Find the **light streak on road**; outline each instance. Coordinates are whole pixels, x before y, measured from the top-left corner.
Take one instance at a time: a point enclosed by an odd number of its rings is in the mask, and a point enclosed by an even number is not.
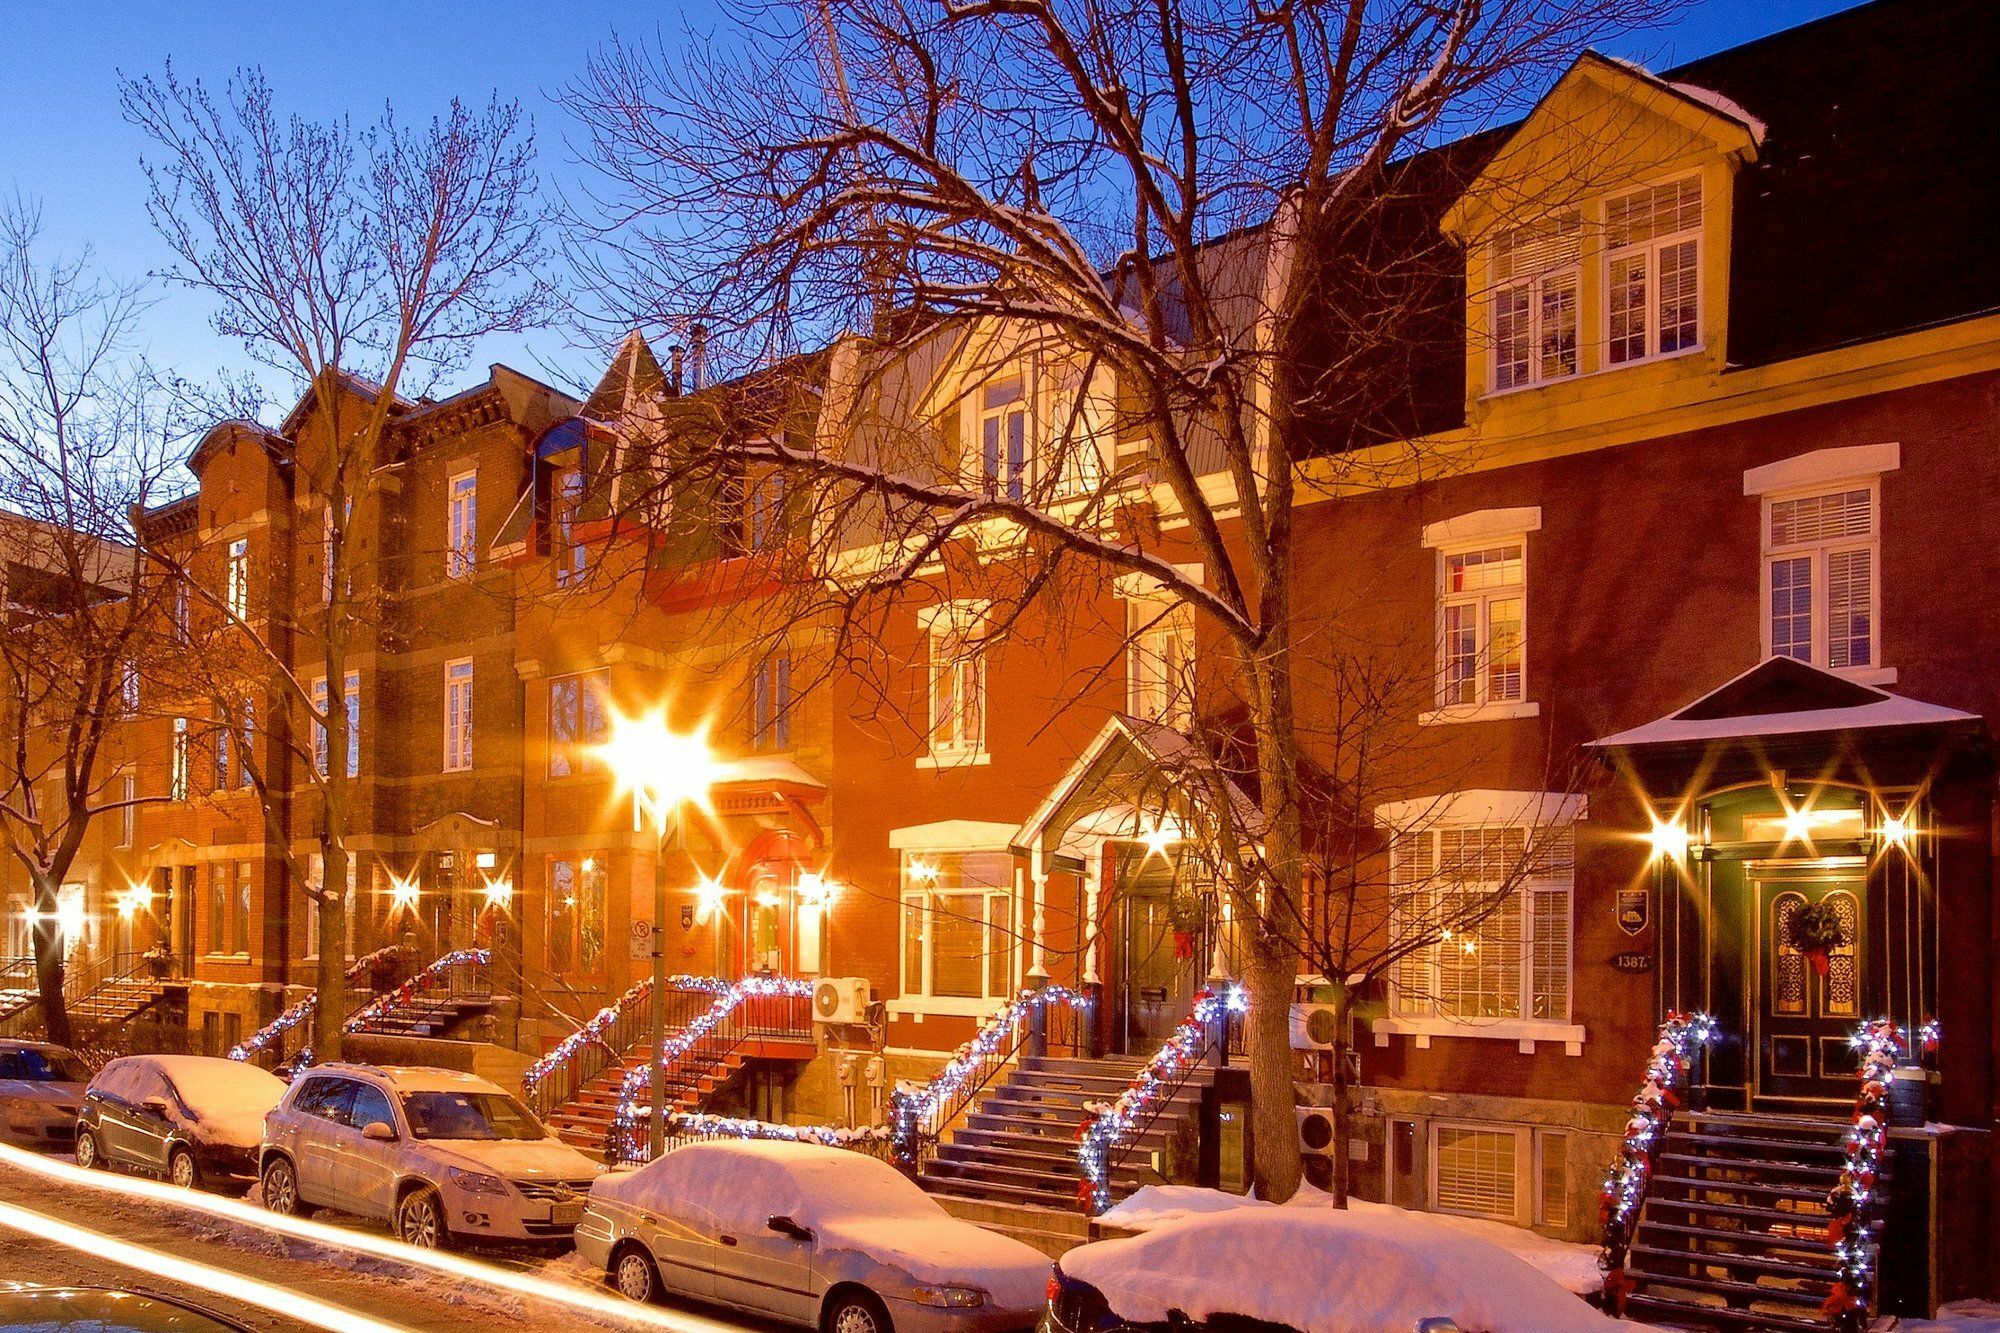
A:
[[[178,1282],[257,1309],[339,1333],[406,1333],[399,1326],[375,1320],[340,1306],[270,1284],[122,1240],[7,1203],[0,1203],[0,1225],[40,1240],[49,1241],[152,1276]]]
[[[221,1218],[341,1250],[387,1259],[420,1270],[551,1303],[623,1324],[669,1330],[673,1333],[742,1333],[742,1326],[685,1312],[636,1303],[616,1296],[543,1279],[525,1271],[503,1268],[447,1253],[416,1248],[384,1235],[347,1230],[299,1218],[282,1216],[241,1201],[102,1170],[86,1171],[69,1163],[0,1143],[0,1163],[70,1185]]]

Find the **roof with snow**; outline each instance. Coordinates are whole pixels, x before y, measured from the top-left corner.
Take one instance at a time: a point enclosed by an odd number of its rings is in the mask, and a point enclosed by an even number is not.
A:
[[[1866,731],[1983,730],[1984,720],[1976,714],[1911,699],[1787,657],[1771,657],[1670,715],[1589,743],[1592,748],[1625,750],[1728,740]]]

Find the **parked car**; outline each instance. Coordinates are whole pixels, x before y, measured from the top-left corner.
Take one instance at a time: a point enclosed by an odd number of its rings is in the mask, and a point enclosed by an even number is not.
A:
[[[88,1069],[76,1055],[64,1047],[30,1041],[0,1040],[0,1137],[30,1147],[72,1147],[84,1092],[91,1078]]]
[[[208,1310],[155,1293],[108,1287],[60,1287],[18,1283],[0,1283],[0,1329],[49,1330],[76,1329],[88,1333],[251,1333],[246,1325]]]
[[[262,1068],[223,1058],[176,1055],[135,1055],[112,1060],[89,1082],[77,1120],[75,1156],[80,1167],[119,1166],[159,1175],[177,1185],[240,1192],[255,1182],[264,1118],[284,1094],[286,1084]]]
[[[403,1241],[423,1248],[446,1248],[461,1241],[568,1243],[601,1165],[557,1138],[516,1099],[488,1080],[456,1071],[335,1063],[313,1068],[299,1076],[267,1120],[261,1159],[262,1203],[275,1212],[292,1214],[327,1208],[388,1222]]]
[[[1088,1243],[1065,1254],[1055,1266],[1042,1333],[1159,1333],[1204,1328],[1237,1333],[1372,1333],[1420,1329],[1438,1333],[1458,1327],[1496,1333],[1594,1333],[1622,1326],[1502,1247],[1419,1214],[1286,1205],[1236,1209],[1167,1222],[1140,1236]]]
[[[1044,1301],[1050,1260],[1025,1244],[957,1220],[895,1168],[855,1151],[787,1142],[727,1140],[683,1146],[634,1171],[613,1173],[596,1182],[576,1234],[577,1252],[628,1297],[643,1302],[666,1294],[741,1310],[767,1320],[838,1333],[926,1333],[935,1329],[975,1333],[1032,1327]]]

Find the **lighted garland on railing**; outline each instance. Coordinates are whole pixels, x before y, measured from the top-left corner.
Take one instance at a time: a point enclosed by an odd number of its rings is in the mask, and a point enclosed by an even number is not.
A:
[[[307,1022],[317,1010],[318,991],[314,990],[229,1051],[226,1056],[231,1060],[246,1061],[279,1043],[286,1033]],[[365,973],[371,972],[401,952],[399,946],[391,945],[377,950],[357,960],[345,970],[345,979],[351,983]]]
[[[1077,1197],[1079,1206],[1094,1217],[1110,1205],[1109,1173],[1111,1150],[1147,1118],[1158,1098],[1179,1084],[1186,1071],[1201,1060],[1207,1045],[1209,1027],[1226,1016],[1248,1011],[1248,996],[1241,986],[1230,984],[1218,991],[1205,989],[1197,995],[1190,1016],[1180,1022],[1164,1044],[1113,1103],[1086,1103],[1085,1110],[1095,1114],[1079,1128],[1077,1155],[1080,1173]]]
[[[1860,1052],[1859,1087],[1851,1126],[1844,1140],[1846,1156],[1839,1181],[1829,1193],[1827,1239],[1833,1245],[1839,1274],[1821,1311],[1837,1328],[1858,1333],[1867,1326],[1875,1278],[1869,1228],[1881,1210],[1883,1192],[1878,1182],[1887,1135],[1889,1083],[1905,1046],[1901,1029],[1891,1019],[1883,1018],[1862,1024],[1851,1041]]]
[[[1707,1014],[1668,1013],[1649,1058],[1641,1088],[1635,1096],[1625,1129],[1619,1158],[1611,1169],[1600,1196],[1600,1221],[1603,1227],[1604,1292],[1613,1311],[1621,1310],[1630,1283],[1623,1270],[1633,1224],[1652,1171],[1654,1159],[1675,1108],[1679,1106],[1696,1053],[1713,1037],[1717,1026]]]
[[[532,1097],[540,1083],[584,1046],[601,1040],[604,1033],[618,1022],[626,1008],[645,998],[651,991],[651,978],[641,980],[616,1000],[607,1005],[575,1032],[566,1037],[529,1067],[522,1076],[523,1092]]]
[[[890,1094],[890,1126],[895,1160],[906,1167],[915,1168],[925,1134],[924,1123],[935,1111],[984,1079],[995,1062],[1004,1058],[1010,1046],[1009,1038],[1015,1027],[1032,1016],[1035,1010],[1061,1003],[1084,1009],[1091,1003],[1088,995],[1051,985],[1022,991],[999,1012],[987,1020],[971,1040],[959,1046],[947,1063],[919,1090],[912,1092],[898,1088]]]
[[[491,965],[491,950],[474,948],[443,955],[391,991],[377,997],[346,1020],[342,1027],[343,1032],[354,1033],[364,1030],[365,1026],[408,1004],[417,995],[428,989],[450,968],[468,963]],[[314,1061],[314,1051],[309,1045],[300,1049],[285,1068],[294,1072],[310,1067]]]
[[[674,977],[668,983],[678,989],[706,991],[717,996],[714,1003],[680,1030],[665,1037],[661,1050],[630,1070],[620,1086],[609,1145],[616,1160],[639,1161],[644,1137],[639,1132],[640,1123],[651,1116],[649,1098],[652,1072],[656,1062],[672,1065],[683,1057],[746,998],[770,996],[810,998],[813,982],[781,977],[754,976],[731,983],[712,978]]]
[[[820,1125],[791,1125],[744,1118],[713,1115],[696,1112],[670,1111],[668,1117],[668,1135],[798,1142],[830,1147],[859,1149],[890,1142],[893,1136],[888,1126],[843,1127]]]

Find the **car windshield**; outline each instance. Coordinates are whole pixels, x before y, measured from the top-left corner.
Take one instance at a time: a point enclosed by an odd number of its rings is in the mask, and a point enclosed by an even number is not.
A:
[[[0,1080],[14,1080],[30,1082],[63,1082],[86,1083],[90,1082],[90,1073],[76,1057],[66,1052],[24,1048],[0,1052]]]
[[[547,1131],[524,1106],[507,1094],[495,1092],[429,1091],[402,1093],[401,1102],[413,1136],[420,1139],[465,1140],[538,1140],[547,1136]]]

